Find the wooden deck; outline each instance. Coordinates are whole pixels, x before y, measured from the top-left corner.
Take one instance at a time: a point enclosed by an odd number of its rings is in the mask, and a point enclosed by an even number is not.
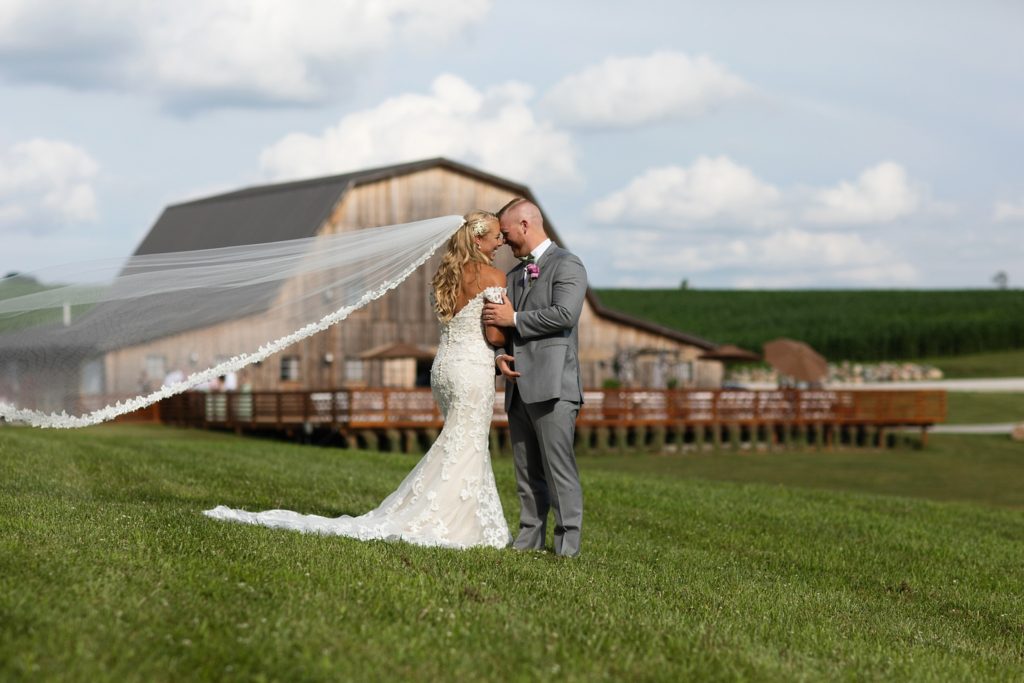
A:
[[[787,435],[826,444],[849,439],[850,430],[859,435],[855,440],[882,445],[886,433],[896,428],[917,427],[926,439],[927,428],[946,419],[946,393],[940,391],[721,390],[588,390],[576,426],[588,445],[607,446],[628,439],[631,444],[671,441],[726,442],[740,438],[759,438],[773,443],[788,442]],[[170,424],[206,428],[310,434],[325,429],[345,436],[365,435],[367,443],[376,443],[376,435],[405,433],[404,441],[417,439],[408,432],[428,434],[440,429],[444,424],[428,389],[362,389],[348,390],[204,393],[191,391],[160,402],[160,420]],[[507,418],[503,410],[503,392],[496,395],[492,428],[500,437],[507,430]]]

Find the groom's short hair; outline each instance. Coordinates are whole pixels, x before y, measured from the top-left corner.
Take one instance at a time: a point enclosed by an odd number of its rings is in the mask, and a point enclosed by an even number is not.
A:
[[[514,207],[525,202],[528,202],[528,200],[522,197],[516,197],[511,200],[507,203],[500,209],[495,213],[499,219],[506,213]]]

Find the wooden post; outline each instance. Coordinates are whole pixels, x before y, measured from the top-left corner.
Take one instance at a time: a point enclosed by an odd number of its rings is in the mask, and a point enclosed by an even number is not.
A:
[[[706,425],[702,423],[694,424],[694,441],[695,449],[699,452],[706,450]]]
[[[629,430],[628,426],[619,424],[614,428],[615,440],[615,446],[619,451],[624,453],[628,448],[628,442]]]
[[[810,447],[808,431],[806,423],[801,422],[790,426],[791,429],[790,434],[792,436],[793,440],[799,443],[799,449],[803,451],[809,450]]]
[[[421,450],[419,444],[419,432],[415,429],[405,429],[403,433],[403,445],[405,454],[410,454],[418,452]]]
[[[651,427],[651,438],[650,449],[657,453],[663,452],[666,444],[666,427],[663,425],[655,425]]]
[[[235,409],[234,402],[235,395],[233,391],[224,393],[225,427],[231,430],[235,425]]]
[[[577,428],[575,433],[576,437],[576,446],[577,452],[584,454],[590,453],[591,449],[591,440],[593,435],[593,431],[591,427],[584,425]]]
[[[687,426],[684,422],[678,421],[674,424],[674,429],[672,436],[671,443],[676,446],[676,450],[681,453],[686,450],[686,444]]]
[[[390,421],[390,390],[386,388],[380,389],[381,395],[382,405],[381,420],[383,424],[388,424]]]
[[[368,429],[364,430],[361,430],[359,434],[360,439],[363,443],[366,450],[379,451],[380,441],[378,434],[373,429]]]

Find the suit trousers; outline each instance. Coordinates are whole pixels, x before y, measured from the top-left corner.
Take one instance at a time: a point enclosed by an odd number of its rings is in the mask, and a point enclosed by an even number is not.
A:
[[[514,385],[510,388],[514,393],[508,415],[518,492],[521,505],[519,533],[513,545],[517,550],[544,549],[548,510],[553,506],[555,515],[554,550],[557,555],[574,556],[579,554],[583,511],[583,498],[574,451],[575,422],[580,408],[578,403],[556,399],[529,404],[524,403]]]

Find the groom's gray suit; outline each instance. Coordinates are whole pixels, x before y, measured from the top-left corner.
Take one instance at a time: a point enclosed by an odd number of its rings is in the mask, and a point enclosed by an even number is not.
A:
[[[506,382],[505,407],[509,420],[518,492],[521,504],[520,529],[513,546],[519,549],[543,549],[548,509],[553,506],[555,516],[554,549],[557,554],[571,556],[579,553],[583,505],[582,494],[573,447],[576,417],[583,399],[579,367],[577,327],[587,288],[587,275],[580,258],[552,243],[537,261],[540,276],[531,281],[526,272],[526,263],[519,263],[507,276],[507,291],[516,312],[516,324],[503,352],[515,357],[515,369],[521,374],[515,382]]]

